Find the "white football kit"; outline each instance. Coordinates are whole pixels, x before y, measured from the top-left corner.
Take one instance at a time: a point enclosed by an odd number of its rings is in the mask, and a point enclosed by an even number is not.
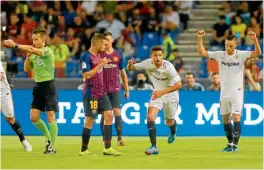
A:
[[[11,92],[10,87],[7,80],[5,71],[2,64],[1,59],[0,62],[0,73],[5,75],[3,80],[0,80],[1,98],[1,102],[0,109],[6,117],[12,117],[14,116],[14,112],[12,96]]]
[[[173,85],[181,80],[173,65],[168,61],[164,60],[162,65],[160,68],[156,68],[152,61],[152,59],[148,59],[134,65],[135,70],[145,70],[153,84],[155,90],[163,90]],[[168,119],[174,119],[176,112],[178,107],[179,99],[178,91],[175,91],[168,94],[166,94],[155,100],[151,99],[149,105],[149,107],[155,107],[161,110],[163,107],[165,116]]]
[[[230,56],[228,56],[226,52],[222,51],[208,52],[209,56],[209,58],[214,59],[218,62],[220,81],[221,88],[220,101],[220,107],[221,115],[224,115],[232,113],[237,114],[241,114],[243,106],[244,98],[244,68],[245,68],[244,64],[247,59],[251,57],[251,52],[249,51],[244,51],[236,50],[234,54]]]

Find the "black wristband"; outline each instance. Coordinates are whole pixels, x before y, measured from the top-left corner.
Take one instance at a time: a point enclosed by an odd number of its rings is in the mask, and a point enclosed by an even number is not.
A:
[[[16,44],[14,48],[18,48],[19,44]]]

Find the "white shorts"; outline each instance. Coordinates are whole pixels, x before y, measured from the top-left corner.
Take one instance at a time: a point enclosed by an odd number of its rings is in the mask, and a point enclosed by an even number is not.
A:
[[[0,108],[3,113],[5,117],[13,117],[14,115],[14,109],[12,95],[10,90],[5,91],[7,90],[3,91],[1,91],[1,104]]]
[[[150,99],[149,107],[153,107],[157,108],[161,110],[163,107],[164,113],[165,118],[170,119],[174,119],[174,117],[175,117],[179,102],[179,98],[178,93],[174,93],[176,92],[162,96],[162,97],[155,100]]]
[[[234,114],[242,114],[243,105],[244,105],[243,93],[239,94],[237,94],[231,98],[221,98],[220,101],[220,111],[221,115]]]

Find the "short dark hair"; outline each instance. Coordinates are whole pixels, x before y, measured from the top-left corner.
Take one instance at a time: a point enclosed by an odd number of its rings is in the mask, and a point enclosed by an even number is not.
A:
[[[41,28],[36,28],[38,29],[33,30],[32,34],[40,34],[41,36],[46,35],[46,30]]]
[[[219,18],[221,20],[225,20],[226,18],[226,16],[224,15],[220,15]]]
[[[163,48],[160,46],[159,46],[155,45],[157,46],[152,46],[151,49],[151,53],[157,51],[162,51],[163,53]]]
[[[219,73],[217,72],[213,72],[211,76],[219,75]]]
[[[195,78],[195,74],[191,72],[187,72],[186,75],[187,76],[188,75],[192,75],[193,77],[194,78]]]
[[[110,32],[107,32],[103,33],[104,38],[105,37],[108,36],[112,36],[112,33]]]
[[[91,44],[96,44],[100,41],[104,39],[103,35],[98,33],[95,33],[92,38],[91,40]]]
[[[236,38],[234,35],[230,34],[229,34],[226,39],[226,40],[231,41],[235,40]]]

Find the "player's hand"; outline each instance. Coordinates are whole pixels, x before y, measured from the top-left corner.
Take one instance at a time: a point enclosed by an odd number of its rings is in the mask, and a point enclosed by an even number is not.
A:
[[[251,31],[248,33],[248,36],[253,40],[257,40],[257,37],[255,32]]]
[[[205,36],[205,31],[203,30],[201,30],[197,32],[197,38],[203,38],[204,34]]]
[[[130,65],[132,65],[136,64],[135,60],[132,58],[128,61],[129,66]]]
[[[163,91],[159,90],[160,91],[154,91],[152,94],[152,100],[155,100],[159,98],[164,94]]]
[[[4,72],[1,72],[0,75],[0,81],[3,81],[5,79]]]
[[[99,65],[102,67],[103,66],[109,62],[112,60],[110,60],[105,57],[103,58],[99,61]]]
[[[13,40],[9,39],[10,40],[4,40],[3,42],[4,46],[11,48],[15,47],[16,45],[16,44]]]
[[[125,99],[128,99],[130,95],[129,90],[125,90],[124,97],[125,95]]]

